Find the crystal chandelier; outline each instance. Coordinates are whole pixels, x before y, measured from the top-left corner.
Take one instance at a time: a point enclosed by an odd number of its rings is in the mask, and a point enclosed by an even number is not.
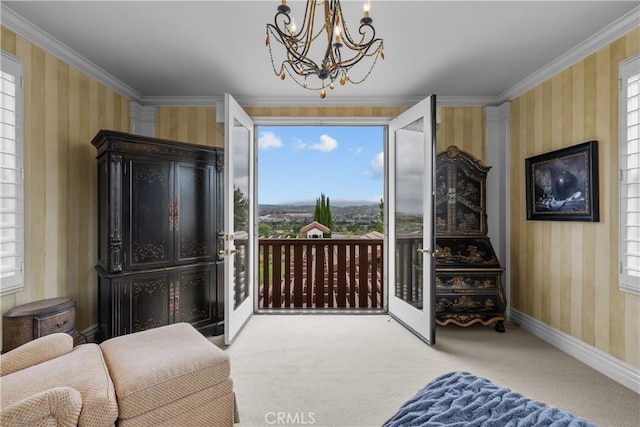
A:
[[[300,87],[311,90],[320,90],[320,97],[325,99],[327,87],[334,90],[334,83],[338,78],[341,86],[348,82],[355,84],[362,83],[370,74],[379,56],[384,60],[383,40],[376,37],[375,29],[372,25],[373,19],[369,16],[370,8],[370,0],[364,0],[363,14],[357,34],[353,37],[346,24],[339,0],[307,0],[302,25],[299,29],[285,0],[277,8],[273,24],[266,24],[266,45],[268,46],[274,73],[284,80],[288,73]],[[365,58],[370,58],[371,66],[362,79],[354,80],[350,75],[350,69]],[[271,41],[272,37],[285,47],[286,57],[278,68],[274,60]],[[323,16],[316,21],[316,10],[319,5],[323,8]],[[315,81],[308,82],[307,78],[314,75],[321,81],[319,85]],[[309,56],[317,51],[319,58],[319,63]],[[317,49],[319,44],[322,50]]]

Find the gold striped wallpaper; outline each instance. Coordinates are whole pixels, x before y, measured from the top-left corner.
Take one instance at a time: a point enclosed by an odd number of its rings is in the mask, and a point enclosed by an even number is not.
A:
[[[640,367],[640,297],[619,291],[617,267],[618,245],[618,67],[621,60],[640,51],[640,29],[636,28],[621,38],[568,68],[512,101],[511,108],[510,180],[511,184],[511,306],[592,346],[636,367]],[[527,157],[585,142],[597,139],[599,147],[599,190],[600,222],[526,221],[524,164]]]
[[[216,121],[216,114],[215,107],[199,106],[159,106],[157,110],[156,125],[156,136],[159,138],[210,146],[218,146],[222,147],[224,144],[223,132],[224,126],[217,126]]]
[[[486,160],[486,128],[483,107],[441,107],[440,114],[441,123],[436,134],[436,149],[438,153],[447,149],[449,146],[454,145],[460,149],[473,155],[484,163]]]
[[[97,248],[96,152],[90,141],[100,128],[129,131],[129,100],[116,93],[6,28],[1,27],[1,48],[23,61],[24,84],[25,252],[25,285],[22,291],[3,296],[0,301],[2,313],[17,305],[45,298],[68,296],[77,300],[77,328],[82,330],[95,324],[97,317],[97,286],[94,268]]]

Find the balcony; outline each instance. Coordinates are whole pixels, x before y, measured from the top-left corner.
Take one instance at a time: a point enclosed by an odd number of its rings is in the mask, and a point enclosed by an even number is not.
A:
[[[273,311],[299,311],[303,310],[324,311],[380,311],[384,309],[383,281],[383,239],[363,237],[344,239],[294,239],[260,238],[258,256],[259,310],[264,312]]]

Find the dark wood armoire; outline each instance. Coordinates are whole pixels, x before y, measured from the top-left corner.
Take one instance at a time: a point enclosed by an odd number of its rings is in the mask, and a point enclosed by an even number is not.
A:
[[[436,206],[435,210],[436,234],[436,296],[435,301],[436,323],[440,325],[455,324],[461,326],[467,326],[477,323],[488,324],[496,322],[495,328],[499,332],[504,332],[504,325],[506,304],[502,282],[503,269],[500,265],[487,233],[486,194],[486,177],[490,168],[470,154],[460,150],[454,145],[436,156]]]
[[[223,174],[224,154],[222,149],[170,141],[101,129],[91,142],[97,148],[98,176],[98,258],[96,268],[98,276],[98,341],[121,335],[178,322],[188,322],[205,334],[219,334],[223,332],[223,259],[217,254],[222,245],[218,238],[223,222]]]

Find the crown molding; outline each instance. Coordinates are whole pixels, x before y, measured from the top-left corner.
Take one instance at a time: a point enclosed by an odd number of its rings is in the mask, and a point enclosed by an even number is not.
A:
[[[257,116],[251,118],[255,125],[262,126],[271,126],[294,125],[305,126],[303,125],[324,126],[329,125],[352,126],[386,126],[393,117],[389,116],[373,117],[351,117],[347,116],[331,117],[290,117],[292,116],[279,117],[271,116],[267,117]]]
[[[378,97],[332,97],[324,100],[320,100],[316,97],[311,98],[283,97],[246,97],[234,95],[240,105],[256,107],[262,106],[279,107],[302,107],[306,106],[313,107],[326,107],[347,106],[354,107],[361,106],[363,107],[367,106],[371,107],[378,106],[411,106],[423,98],[419,97],[398,97],[392,98],[386,97],[382,98]]]
[[[440,96],[436,95],[436,101],[437,105],[447,107],[471,107],[478,106],[482,107],[489,106],[495,106],[499,104],[497,97],[491,96]]]
[[[316,99],[257,97],[249,97],[233,96],[242,107],[259,107],[263,106],[274,107],[326,107],[347,106],[352,107],[413,106],[425,98],[420,96],[389,98],[335,98],[320,102]],[[186,97],[156,96],[142,97],[141,105],[172,106],[211,106],[215,107],[217,103],[224,100],[223,96]],[[490,96],[477,96],[473,97],[457,96],[437,96],[436,101],[439,106],[490,106],[499,104],[497,98]]]
[[[99,67],[36,26],[2,4],[0,9],[1,19],[1,24],[7,28],[23,37],[65,62],[81,71],[94,79],[126,97],[131,101],[135,101],[141,104],[142,95]]]
[[[320,105],[317,99],[281,98],[236,97],[240,105],[247,106],[270,106],[274,107],[283,106],[327,106],[375,107],[384,106],[403,106],[410,107],[422,101],[426,96],[408,96],[406,97],[387,97],[381,98],[377,97],[347,98],[333,98],[322,101]],[[436,95],[436,101],[439,106],[476,106],[497,105],[497,98],[490,96],[477,96],[473,97],[461,96],[442,96]]]
[[[215,107],[217,103],[224,102],[224,96],[143,96],[141,102],[142,105],[152,106],[210,106]]]
[[[640,19],[640,5],[625,15],[568,51],[548,64],[500,94],[496,98],[498,104],[511,100],[538,85],[603,47],[613,42],[617,39],[638,26]]]

